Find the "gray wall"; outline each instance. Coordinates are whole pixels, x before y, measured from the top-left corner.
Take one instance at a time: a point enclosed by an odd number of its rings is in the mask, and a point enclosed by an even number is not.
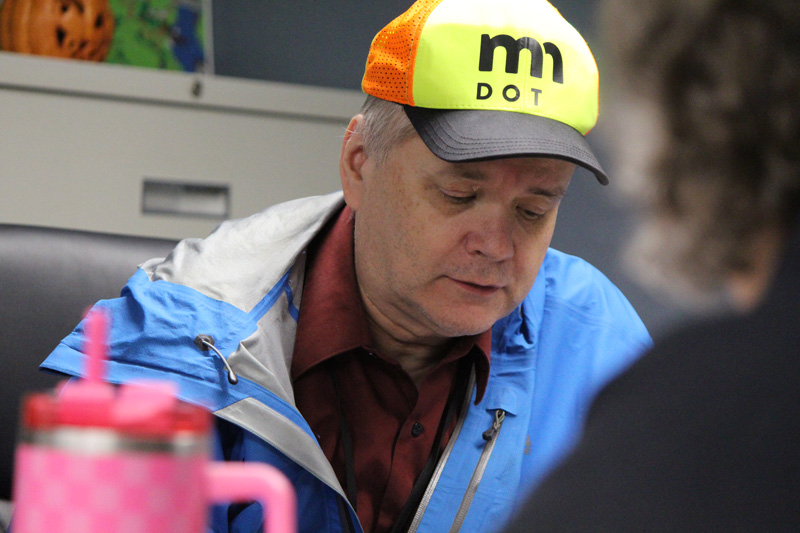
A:
[[[298,0],[283,3],[272,0],[214,1],[213,19],[216,74],[222,75],[353,89],[359,89],[366,54],[373,36],[389,21],[411,5],[410,0],[354,0],[340,1]],[[599,268],[622,289],[637,309],[655,338],[686,318],[679,310],[652,296],[632,281],[620,263],[619,254],[633,221],[614,186],[601,187],[588,172],[578,171],[561,209],[553,246],[566,252],[581,256]],[[593,0],[552,0],[553,5],[582,33],[602,65],[602,49],[598,40]],[[613,169],[602,152],[603,141],[595,135],[589,138],[613,180]],[[603,113],[601,98],[601,122]]]
[[[288,2],[273,0],[216,0],[212,12],[215,74],[221,75],[353,89],[359,90],[367,51],[374,35],[389,21],[406,10],[413,3],[408,0],[293,0]]]

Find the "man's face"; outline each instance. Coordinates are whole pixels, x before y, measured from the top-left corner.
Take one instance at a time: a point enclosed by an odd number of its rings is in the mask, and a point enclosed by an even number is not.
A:
[[[445,162],[431,153],[416,134],[401,143],[383,165],[377,165],[375,159],[364,156],[360,168],[361,182],[354,192],[345,187],[346,199],[355,212],[355,264],[360,290],[371,319],[394,331],[396,338],[402,341],[429,341],[484,332],[519,305],[532,287],[552,237],[558,208],[569,184],[575,166],[565,161],[541,158],[517,158],[457,164]]]

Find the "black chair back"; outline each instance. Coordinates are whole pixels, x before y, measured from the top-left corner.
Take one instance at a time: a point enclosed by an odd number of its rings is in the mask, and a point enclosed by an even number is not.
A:
[[[103,233],[18,225],[0,224],[0,406],[0,500],[11,500],[14,449],[16,445],[19,420],[20,399],[24,393],[52,388],[63,377],[39,371],[38,366],[63,338],[70,333],[88,308],[98,300],[117,297],[128,278],[135,273],[138,264],[152,257],[165,257],[176,244],[175,240],[114,235]]]

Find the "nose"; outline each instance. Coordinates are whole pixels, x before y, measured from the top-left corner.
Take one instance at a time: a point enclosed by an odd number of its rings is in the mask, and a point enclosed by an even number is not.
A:
[[[492,261],[498,262],[506,260],[512,257],[514,253],[513,224],[507,217],[500,214],[493,214],[489,216],[476,218],[465,239],[465,243],[468,253],[481,255]]]

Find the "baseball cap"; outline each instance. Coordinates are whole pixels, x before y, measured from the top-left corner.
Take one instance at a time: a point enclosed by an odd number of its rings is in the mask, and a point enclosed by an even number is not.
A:
[[[568,160],[590,170],[603,185],[608,183],[607,177],[584,137],[597,122],[599,79],[596,63],[585,41],[547,0],[417,0],[410,8],[380,31],[372,41],[361,89],[369,95],[402,104],[414,128],[431,151],[443,160],[457,162],[521,156],[544,156]]]

